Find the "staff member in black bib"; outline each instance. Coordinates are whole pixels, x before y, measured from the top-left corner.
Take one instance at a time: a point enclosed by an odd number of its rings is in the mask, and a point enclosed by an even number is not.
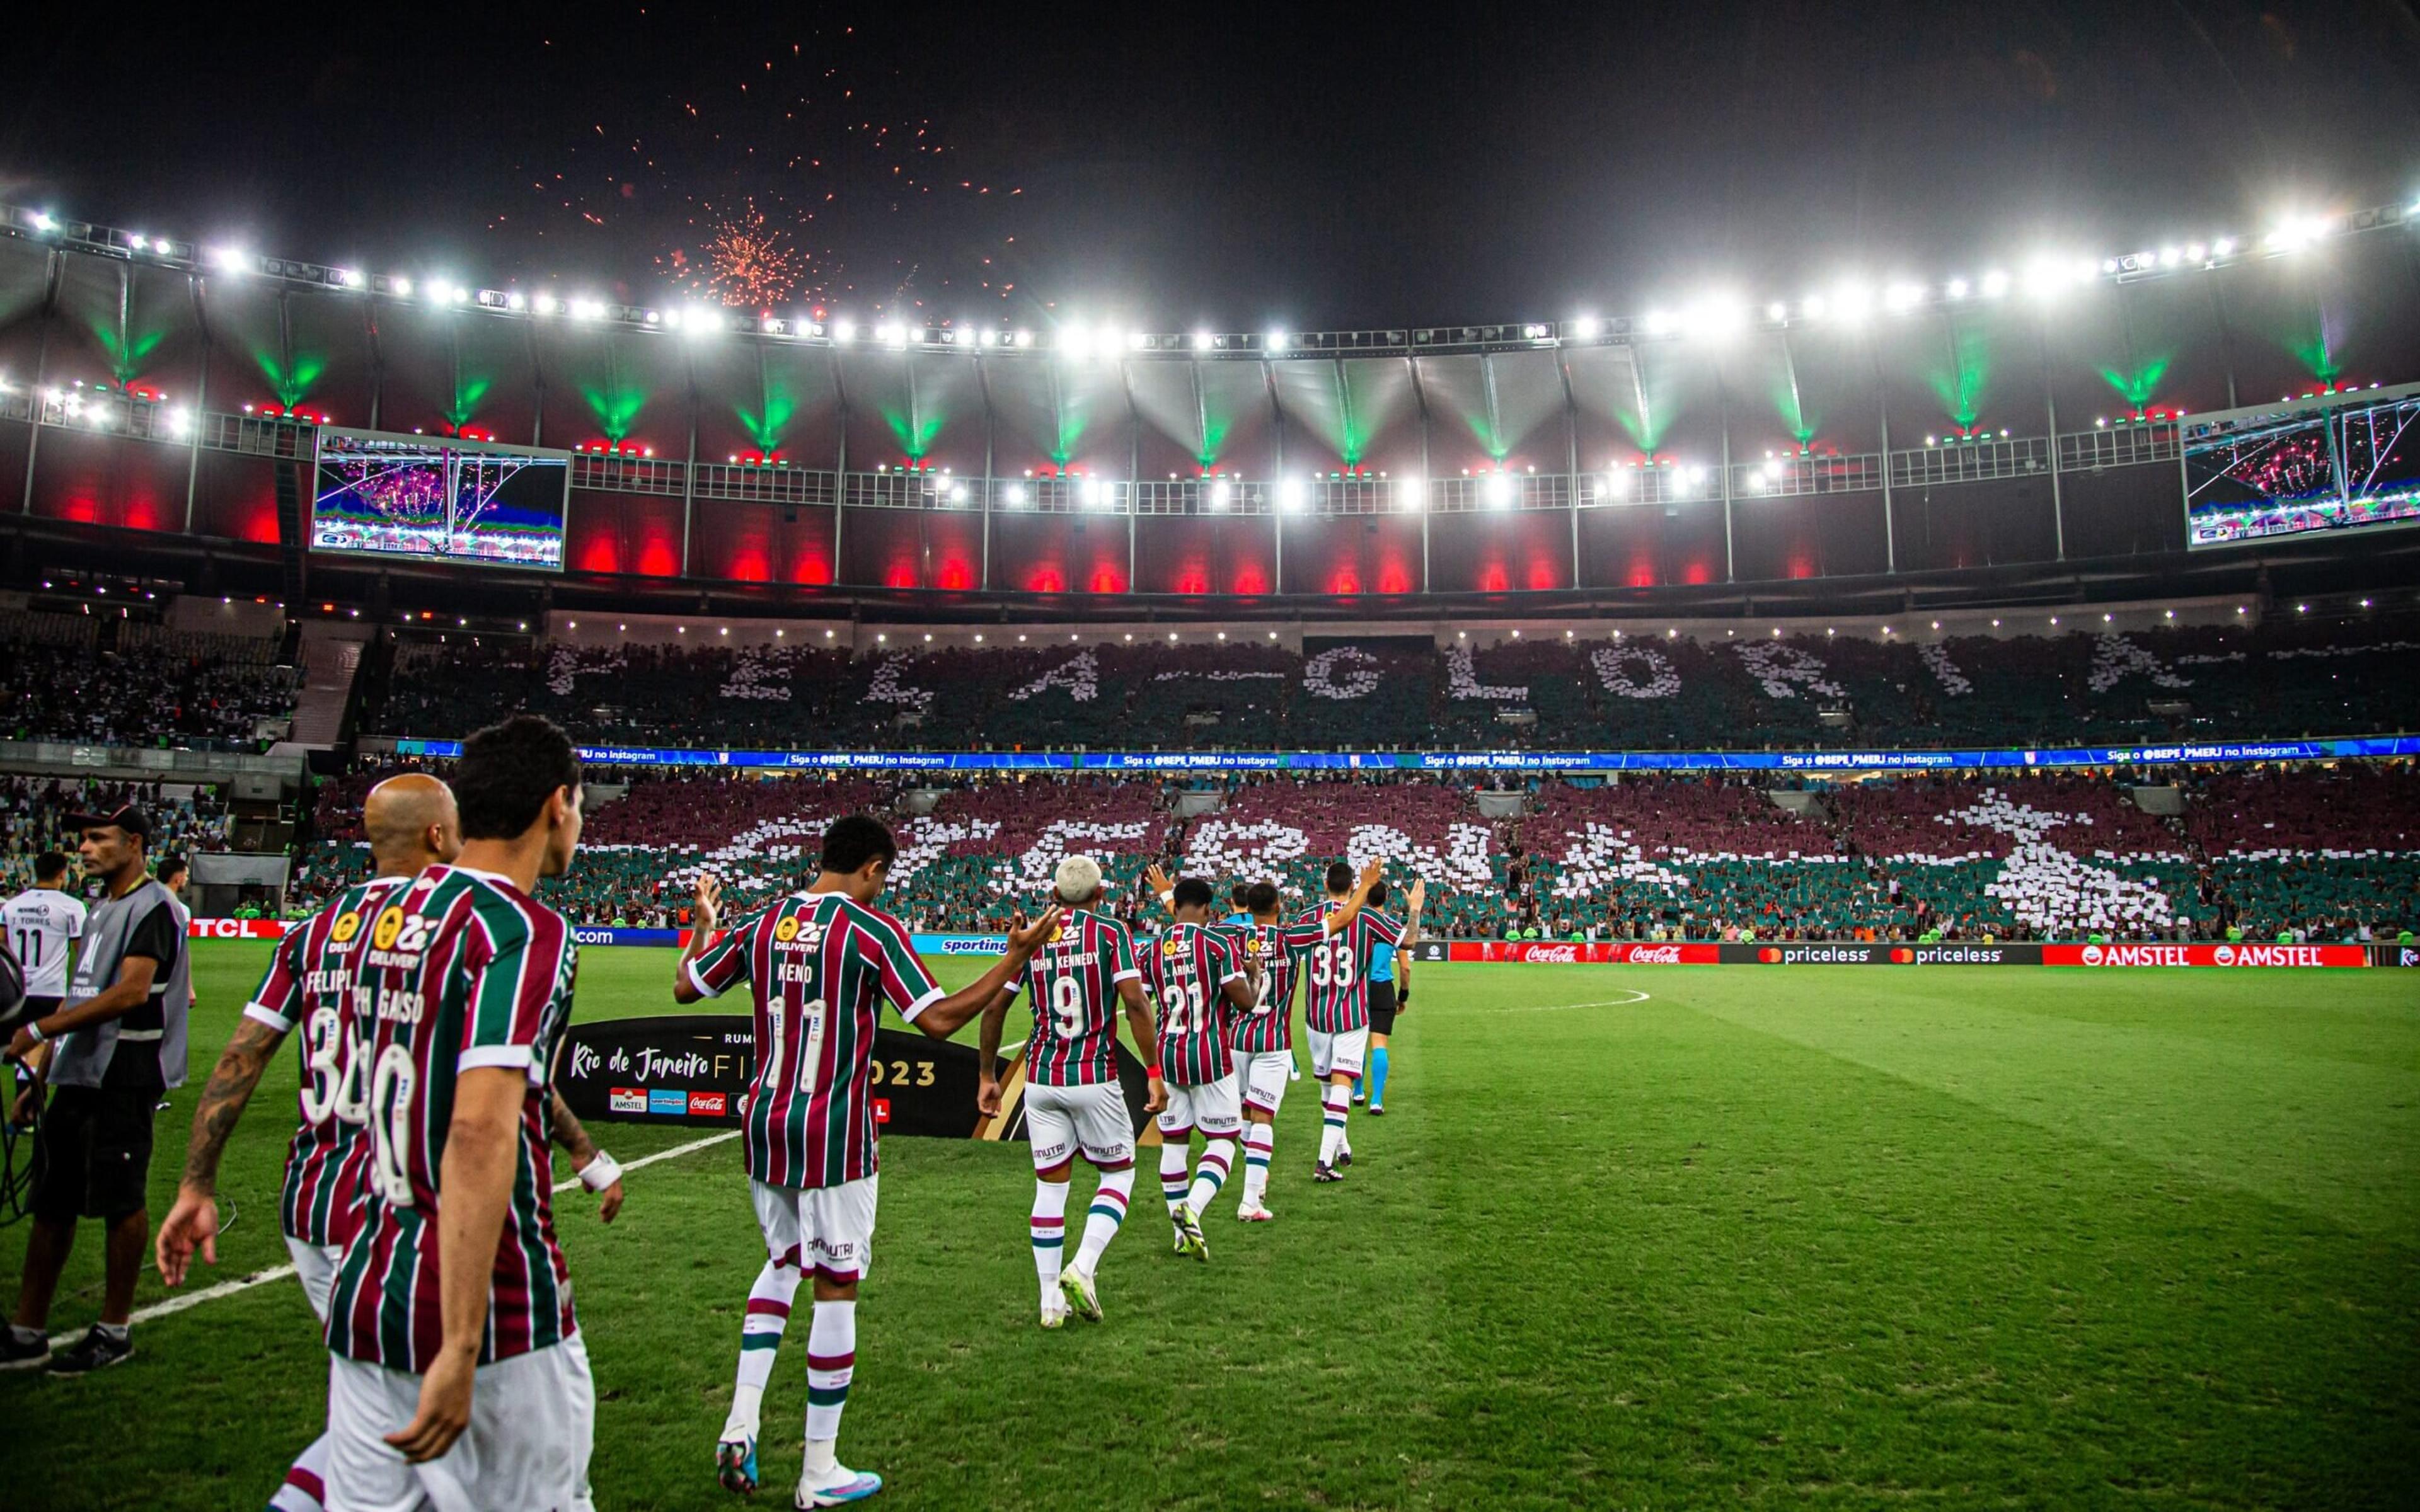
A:
[[[85,872],[104,885],[105,898],[92,909],[66,1005],[19,1028],[8,1048],[9,1057],[41,1066],[54,1091],[40,1119],[42,1164],[32,1198],[32,1223],[13,1326],[0,1339],[0,1370],[47,1365],[52,1374],[77,1375],[121,1362],[132,1354],[129,1327],[135,1285],[148,1242],[147,1191],[154,1111],[163,1090],[181,1085],[186,1073],[186,999],[176,988],[184,955],[184,932],[171,893],[147,875],[147,815],[130,805],[108,814],[73,816]],[[72,1247],[78,1217],[100,1218],[106,1227],[105,1287],[100,1320],[77,1344],[54,1358],[45,1331],[56,1284]]]

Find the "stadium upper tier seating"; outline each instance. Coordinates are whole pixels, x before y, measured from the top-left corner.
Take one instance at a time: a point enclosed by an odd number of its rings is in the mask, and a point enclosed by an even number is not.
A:
[[[810,777],[645,773],[595,810],[577,867],[544,893],[584,923],[681,924],[698,872],[712,870],[741,909],[805,880],[820,828],[838,814],[865,809],[887,814],[902,843],[889,904],[918,927],[945,932],[992,932],[1042,900],[1058,856],[1078,850],[1102,857],[1116,913],[1156,908],[1137,884],[1150,862],[1215,880],[1276,879],[1295,907],[1311,902],[1329,860],[1386,858],[1398,884],[1425,879],[1432,931],[1467,938],[1534,928],[1552,937],[1707,938],[1747,930],[1760,938],[2194,937],[2304,935],[2332,939],[2420,924],[2420,769],[2400,763],[2381,767],[2183,773],[2182,817],[2155,817],[2112,777],[1993,773],[1827,784],[1787,794],[1802,813],[1740,779],[1685,775],[1532,786],[1519,817],[1489,817],[1480,793],[1461,781],[1363,776],[1326,780],[1264,775],[1205,784],[1045,777],[978,781],[939,790]],[[362,778],[321,805],[321,842],[302,859],[296,897],[320,898],[367,871],[357,825]]]
[[[158,783],[135,783],[45,776],[0,775],[0,898],[30,886],[34,857],[53,850],[70,857],[72,877],[82,876],[74,862],[80,837],[66,823],[69,814],[110,811],[126,803],[139,804],[147,811],[154,828],[147,854],[155,860],[166,856],[226,850],[226,810],[208,788],[170,790]]]
[[[2248,628],[2196,626],[2128,634],[2081,632],[1910,642],[1903,637],[1757,636],[1747,630],[1713,641],[1651,635],[1436,649],[1418,638],[1309,642],[1304,655],[1250,644],[1067,643],[926,651],[884,645],[859,658],[823,650],[443,644],[402,647],[384,706],[367,711],[365,729],[398,735],[457,736],[512,709],[547,713],[589,743],[793,748],[1709,748],[2111,745],[2171,739],[2363,734],[2420,729],[2420,619],[2383,615],[2323,627],[2283,617]]]
[[[263,733],[281,735],[293,712],[296,684],[291,669],[275,666],[276,641],[228,635],[176,631],[99,616],[12,611],[0,614],[0,739],[70,741],[125,747],[171,747],[257,750],[269,743]]]

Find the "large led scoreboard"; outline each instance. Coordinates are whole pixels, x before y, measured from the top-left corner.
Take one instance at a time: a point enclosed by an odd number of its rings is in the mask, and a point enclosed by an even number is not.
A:
[[[313,549],[561,571],[564,556],[570,453],[411,435],[324,428],[318,430],[310,534]]]
[[[2371,389],[2193,416],[2182,422],[2180,453],[2190,547],[2202,548],[2335,531],[2359,531],[2420,522],[2420,383],[2391,389]]]

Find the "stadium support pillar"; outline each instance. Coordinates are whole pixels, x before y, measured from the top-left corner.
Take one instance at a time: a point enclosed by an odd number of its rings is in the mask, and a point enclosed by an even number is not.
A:
[[[57,289],[62,274],[64,254],[54,249],[47,255],[36,362],[28,395],[29,429],[20,512],[29,515],[33,512],[36,468],[39,448],[48,346]]]
[[[846,492],[848,402],[837,347],[828,347],[836,401],[835,408],[837,437],[834,480],[834,497],[835,521],[831,582],[835,587],[843,583],[845,568],[845,508]]]
[[[1726,582],[1735,581],[1731,463],[1731,440],[1729,426],[1728,394],[1719,362],[1715,365],[1715,380],[1720,447],[1720,494],[1725,537]]]
[[[2062,493],[2059,464],[2059,434],[2052,371],[2047,349],[2046,323],[2037,316],[2037,344],[2041,371],[2048,434],[2048,466],[2054,517],[2055,561],[2066,561]]]
[[[691,533],[696,486],[698,397],[694,373],[694,360],[685,352],[685,367],[688,374],[690,404],[686,460],[683,476],[683,514],[680,556],[680,575],[685,579],[690,576]]]
[[[1282,409],[1278,400],[1272,363],[1263,360],[1264,386],[1272,410],[1276,480],[1270,491],[1270,512],[1273,524],[1273,562],[1272,581],[1273,593],[1281,598],[1284,593],[1283,569],[1283,499],[1285,479],[1284,420]]]
[[[2235,363],[2234,338],[2225,302],[2222,283],[2224,270],[2212,268],[2207,274],[2206,283],[2214,320],[2220,337],[2222,357],[2226,381],[2227,408],[2231,409],[2239,407]]]
[[[212,341],[202,298],[201,278],[197,273],[188,275],[189,297],[193,305],[199,340],[195,385],[188,440],[189,452],[183,528],[185,534],[192,535],[196,515],[199,458],[204,418],[207,412],[207,386]]]
[[[1138,507],[1140,493],[1140,419],[1133,396],[1130,363],[1121,359],[1119,365],[1121,386],[1128,407],[1129,463],[1125,505],[1127,523],[1128,569],[1126,591],[1129,595],[1136,592],[1138,558]]]
[[[987,592],[989,588],[990,535],[995,467],[995,416],[986,370],[982,357],[978,355],[972,359],[980,395],[984,404],[985,434],[984,473],[979,500],[979,587]]]
[[[1434,495],[1429,484],[1433,475],[1431,466],[1430,413],[1415,357],[1407,355],[1405,361],[1419,420],[1420,454],[1420,475],[1415,502],[1419,515],[1421,559],[1421,589],[1424,594],[1433,591],[1430,553],[1431,538],[1429,501]]]
[[[1569,520],[1572,575],[1571,585],[1575,591],[1582,587],[1579,515],[1580,473],[1577,455],[1575,401],[1566,355],[1559,349],[1556,362],[1565,406],[1567,501]]]
[[[1895,532],[1890,469],[1891,448],[1888,422],[1888,393],[1880,360],[1879,341],[1869,344],[1877,392],[1882,492],[1885,539],[1886,573],[1896,573]]]

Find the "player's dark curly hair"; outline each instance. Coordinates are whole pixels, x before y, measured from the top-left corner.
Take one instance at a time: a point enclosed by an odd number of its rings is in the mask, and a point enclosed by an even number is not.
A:
[[[581,782],[581,765],[569,737],[549,718],[522,713],[478,731],[465,740],[461,755],[450,778],[465,840],[509,840],[522,835],[540,818],[549,796],[560,789],[577,789]]]
[[[1198,905],[1206,908],[1214,903],[1215,893],[1210,884],[1204,879],[1187,876],[1180,878],[1174,885],[1171,895],[1173,906],[1182,907]]]
[[[1263,881],[1251,885],[1246,893],[1245,905],[1248,910],[1256,915],[1270,913],[1276,910],[1279,904],[1279,893],[1275,883]]]
[[[1343,894],[1351,888],[1355,879],[1355,872],[1348,861],[1339,859],[1330,863],[1326,872],[1326,887],[1330,894]]]
[[[851,814],[834,821],[827,829],[823,838],[819,862],[822,872],[843,874],[853,873],[876,858],[894,860],[898,850],[891,830],[880,821],[865,814]]]
[[[1383,906],[1387,901],[1388,894],[1388,885],[1382,880],[1373,884],[1366,900],[1368,905],[1373,907]]]

